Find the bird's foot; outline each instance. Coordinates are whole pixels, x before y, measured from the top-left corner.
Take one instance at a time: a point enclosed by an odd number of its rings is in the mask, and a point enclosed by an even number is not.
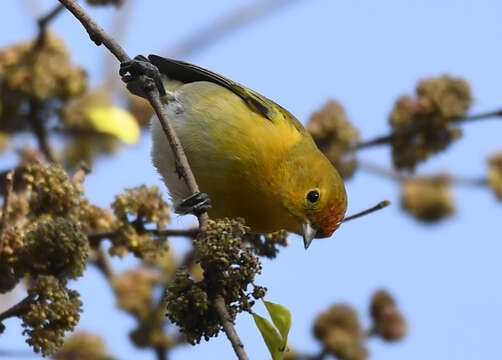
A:
[[[175,211],[180,214],[192,214],[197,216],[211,209],[211,201],[209,197],[206,193],[195,193],[184,199],[181,202],[176,208]]]
[[[143,75],[153,80],[157,87],[161,96],[166,96],[166,91],[162,81],[162,77],[160,72],[158,68],[154,65],[149,62],[147,58],[141,55],[137,55],[133,60],[127,61],[121,63],[119,73],[123,82],[127,84],[129,89],[130,86],[135,87],[134,83],[138,80],[139,76]],[[135,93],[137,91],[132,91]]]

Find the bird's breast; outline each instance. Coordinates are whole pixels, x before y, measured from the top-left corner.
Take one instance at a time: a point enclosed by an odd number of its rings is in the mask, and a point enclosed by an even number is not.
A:
[[[176,101],[168,105],[168,115],[175,127],[201,191],[208,193],[213,202],[210,216],[217,218],[230,217],[228,218],[243,217],[255,232],[269,232],[292,226],[293,219],[282,203],[280,195],[280,188],[283,176],[292,176],[281,171],[279,162],[285,152],[300,140],[300,135],[293,126],[283,121],[274,122],[254,112],[237,96],[228,90],[211,83],[192,83],[184,86],[176,93]],[[180,192],[174,190],[173,197],[176,203],[176,193]],[[166,181],[171,192],[171,185]]]

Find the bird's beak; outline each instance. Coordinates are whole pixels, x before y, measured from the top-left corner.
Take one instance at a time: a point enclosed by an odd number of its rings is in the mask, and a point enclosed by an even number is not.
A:
[[[312,225],[310,221],[306,220],[302,225],[302,234],[303,236],[305,249],[307,249],[311,243],[317,232],[317,228]]]

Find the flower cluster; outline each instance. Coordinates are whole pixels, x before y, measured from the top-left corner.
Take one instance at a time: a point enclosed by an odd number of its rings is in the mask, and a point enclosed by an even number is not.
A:
[[[428,178],[415,178],[404,180],[402,184],[401,193],[401,205],[403,209],[418,219],[427,222],[432,222],[440,220],[454,213],[454,199],[450,187],[450,178],[446,175],[440,175],[440,176]]]
[[[66,339],[63,345],[59,350],[51,359],[56,360],[115,360],[115,358],[108,354],[108,352],[102,338],[97,335],[85,332],[75,332],[73,335]]]
[[[33,347],[35,352],[41,352],[44,356],[53,353],[60,348],[63,343],[63,336],[66,331],[72,331],[78,322],[82,304],[77,291],[70,290],[59,280],[52,276],[39,276],[35,285],[31,286],[28,291],[31,301],[28,311],[22,315],[22,326],[26,329],[22,332],[28,336],[27,342]]]
[[[403,96],[398,99],[389,117],[389,121],[393,131],[392,144],[392,155],[395,168],[400,169],[414,169],[417,163],[425,160],[431,155],[444,149],[461,135],[460,129],[450,127],[452,123],[465,115],[472,102],[471,88],[466,80],[446,75],[438,77],[433,77],[420,81],[416,89],[416,98],[409,96]]]
[[[370,306],[370,312],[373,322],[373,332],[385,340],[390,341],[398,341],[405,337],[407,330],[406,320],[398,308],[394,298],[385,290],[379,290],[373,294]]]
[[[348,178],[352,176],[356,168],[357,163],[354,155],[349,153],[359,139],[359,132],[349,121],[342,105],[338,102],[334,100],[330,100],[320,109],[312,114],[307,125],[307,129],[310,133],[319,148],[333,164],[343,178]]]
[[[367,358],[368,352],[363,343],[364,337],[364,333],[361,327],[357,313],[353,308],[345,304],[334,304],[330,308],[316,317],[313,330],[314,336],[322,342],[326,350],[334,355],[338,358],[344,360],[362,360]]]
[[[233,220],[225,219],[217,221],[210,221],[199,234],[194,242],[197,252],[197,259],[204,271],[203,279],[196,282],[184,271],[179,271],[169,287],[167,294],[167,315],[172,322],[178,325],[187,338],[188,342],[194,344],[200,342],[202,337],[207,340],[211,337],[216,336],[221,328],[221,322],[214,307],[213,300],[217,294],[222,294],[232,320],[234,320],[238,312],[250,310],[254,303],[251,297],[255,299],[262,298],[265,294],[266,289],[254,285],[254,277],[262,270],[258,259],[253,253],[246,239],[249,233],[249,228],[245,226],[242,220]],[[251,293],[247,291],[250,284],[254,287]]]
[[[489,171],[487,180],[489,185],[494,191],[498,199],[502,200],[502,151],[489,158]]]
[[[52,100],[65,101],[85,93],[87,86],[87,77],[83,68],[73,66],[70,62],[69,53],[61,39],[48,31],[44,37],[27,42],[16,44],[5,48],[0,51],[0,132],[8,133],[23,130],[30,124],[26,121],[18,121],[28,116],[27,111],[33,111],[33,104]]]
[[[126,189],[124,194],[117,195],[112,205],[113,210],[117,220],[117,235],[112,238],[112,246],[110,249],[110,254],[122,256],[130,252],[136,256],[142,258],[155,258],[167,251],[167,243],[162,236],[157,239],[152,241],[151,233],[147,232],[145,226],[149,224],[154,225],[156,231],[162,231],[170,221],[170,210],[169,206],[162,198],[157,186],[148,187],[143,185],[142,186],[130,189]]]

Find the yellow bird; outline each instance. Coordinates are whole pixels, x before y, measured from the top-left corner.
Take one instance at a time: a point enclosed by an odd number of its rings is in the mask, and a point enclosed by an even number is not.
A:
[[[141,95],[139,90],[133,88],[131,79],[140,73],[156,78],[166,104],[167,114],[175,129],[201,191],[209,196],[211,203],[203,195],[192,196],[183,180],[179,178],[175,171],[173,154],[157,117],[152,118],[153,162],[167,186],[177,211],[181,213],[189,212],[186,207],[194,206],[200,211],[207,210],[212,218],[231,218],[242,217],[255,233],[273,232],[282,229],[303,235],[305,248],[309,246],[314,237],[329,237],[341,223],[346,211],[347,203],[345,187],[339,173],[319,150],[310,135],[301,124],[290,112],[258,93],[220,75],[192,64],[150,55],[148,60],[142,56],[121,65],[121,75],[130,74],[123,77],[131,91]]]

